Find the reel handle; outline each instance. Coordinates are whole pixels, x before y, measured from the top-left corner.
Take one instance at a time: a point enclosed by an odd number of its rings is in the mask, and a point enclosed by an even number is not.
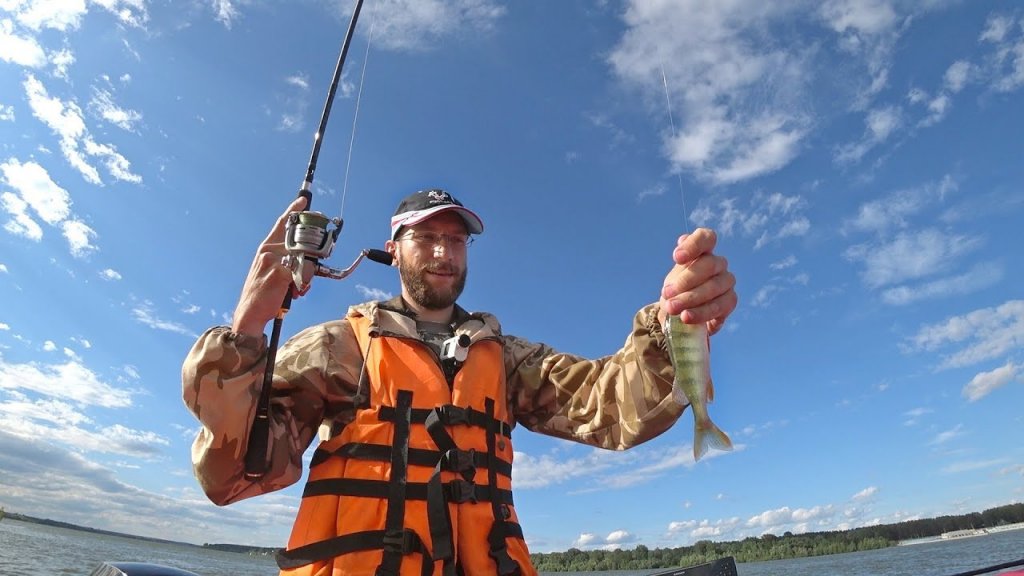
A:
[[[391,266],[393,262],[393,256],[386,251],[378,249],[368,249],[366,252],[366,257],[373,261],[387,266]]]

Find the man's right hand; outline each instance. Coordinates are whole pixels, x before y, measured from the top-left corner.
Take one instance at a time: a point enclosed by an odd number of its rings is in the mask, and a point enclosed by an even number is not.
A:
[[[263,334],[267,323],[278,315],[292,282],[291,271],[280,262],[287,253],[284,243],[287,217],[289,213],[303,210],[306,205],[306,198],[300,197],[293,201],[279,218],[265,240],[260,244],[244,284],[240,298],[233,315],[232,330],[237,333],[259,337]]]

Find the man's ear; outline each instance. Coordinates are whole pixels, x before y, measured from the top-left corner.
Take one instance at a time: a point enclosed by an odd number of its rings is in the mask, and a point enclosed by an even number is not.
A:
[[[390,240],[385,243],[385,249],[392,257],[392,266],[397,267],[399,266],[398,250],[397,246],[397,242]]]

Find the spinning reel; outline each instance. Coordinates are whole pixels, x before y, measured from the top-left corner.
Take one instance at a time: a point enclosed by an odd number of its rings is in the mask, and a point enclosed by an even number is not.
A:
[[[286,219],[285,244],[288,254],[282,258],[282,264],[291,271],[295,295],[302,296],[309,290],[313,277],[318,276],[341,280],[351,274],[364,258],[368,257],[372,260],[389,266],[392,261],[391,255],[385,251],[377,249],[364,249],[348,268],[338,269],[321,264],[320,260],[330,256],[344,223],[340,217],[330,218],[320,212],[310,211],[290,212]]]

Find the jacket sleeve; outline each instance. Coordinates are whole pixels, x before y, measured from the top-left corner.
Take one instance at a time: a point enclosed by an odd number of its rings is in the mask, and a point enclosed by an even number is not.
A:
[[[226,327],[213,327],[199,338],[184,361],[182,372],[183,400],[202,425],[192,445],[192,463],[197,480],[212,502],[222,505],[286,487],[296,482],[302,475],[302,457],[324,419],[343,425],[352,418],[352,402],[362,361],[354,335],[347,320],[339,320],[308,328],[292,337],[278,351],[270,405],[269,470],[255,483],[244,478],[244,457],[266,365],[266,342],[233,333]]]
[[[533,431],[608,449],[622,450],[642,443],[664,432],[674,424],[686,407],[672,399],[673,371],[657,316],[658,304],[652,304],[641,309],[634,318],[632,329],[622,348],[612,355],[593,360],[558,352],[546,345],[533,343],[506,335],[505,358],[512,406],[518,422]]]

